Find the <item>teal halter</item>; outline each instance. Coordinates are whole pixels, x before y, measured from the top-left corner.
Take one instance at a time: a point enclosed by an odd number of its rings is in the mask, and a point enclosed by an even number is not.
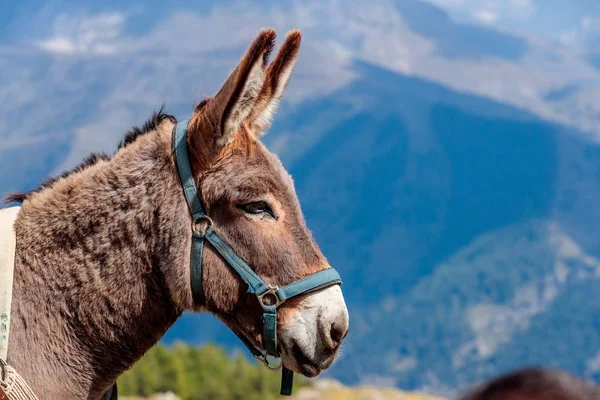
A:
[[[234,331],[254,356],[263,363],[269,370],[276,370],[282,367],[281,362],[273,367],[266,356],[278,357],[277,344],[277,308],[287,300],[293,297],[333,285],[341,284],[341,279],[338,273],[332,268],[325,269],[283,287],[279,288],[271,286],[264,282],[212,227],[212,220],[204,211],[198,190],[191,171],[187,143],[188,120],[177,123],[173,133],[173,148],[175,161],[185,197],[192,217],[191,274],[191,285],[194,301],[198,301],[203,298],[202,279],[202,271],[203,249],[205,240],[209,242],[228,264],[248,286],[248,292],[255,295],[263,310],[263,343],[264,351],[258,348],[241,332]],[[283,366],[281,388],[281,395],[291,395],[293,382],[293,372]]]

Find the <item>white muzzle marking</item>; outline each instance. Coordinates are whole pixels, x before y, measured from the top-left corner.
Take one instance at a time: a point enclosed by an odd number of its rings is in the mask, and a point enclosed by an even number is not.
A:
[[[333,361],[342,341],[345,336],[349,326],[349,316],[340,285],[334,285],[307,295],[298,305],[291,321],[281,327],[282,351],[282,359],[290,368],[308,376],[316,376],[320,371],[329,367]]]

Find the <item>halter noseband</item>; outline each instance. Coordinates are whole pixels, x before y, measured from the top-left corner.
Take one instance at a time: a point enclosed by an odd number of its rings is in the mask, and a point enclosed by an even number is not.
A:
[[[329,268],[320,271],[280,288],[271,286],[264,282],[212,227],[212,221],[209,216],[205,214],[198,190],[190,168],[187,140],[188,119],[177,124],[173,132],[173,148],[175,161],[185,197],[192,217],[192,234],[191,257],[191,286],[194,302],[203,298],[202,279],[202,261],[204,242],[208,241],[227,263],[248,286],[248,292],[255,295],[263,310],[263,343],[264,351],[258,348],[241,332],[241,328],[233,331],[257,359],[264,363],[268,369],[276,370],[282,367],[281,395],[291,395],[293,380],[293,372],[280,364],[272,366],[266,356],[278,357],[277,346],[277,308],[287,300],[293,297],[323,288],[341,283],[341,278],[335,269]]]

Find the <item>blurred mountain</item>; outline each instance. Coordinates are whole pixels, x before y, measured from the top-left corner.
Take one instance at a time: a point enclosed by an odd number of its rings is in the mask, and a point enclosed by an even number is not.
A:
[[[366,358],[356,362],[340,362],[341,375],[349,374],[349,380],[364,380],[370,376],[404,387],[417,387],[431,391],[448,393],[494,374],[524,365],[537,364],[566,368],[592,378],[599,378],[594,349],[600,348],[598,306],[589,300],[600,284],[600,262],[585,252],[553,222],[532,220],[480,236],[469,245],[436,267],[435,271],[406,293],[387,298],[381,306],[364,315],[360,314],[359,337],[353,339],[352,354],[384,354],[383,358]]]
[[[524,364],[550,364],[590,378],[600,379],[599,305],[594,295],[600,288],[597,263],[600,258],[600,154],[598,55],[540,38],[457,21],[430,2],[412,1],[344,2],[261,3],[260,8],[245,2],[206,2],[197,7],[178,1],[168,10],[165,2],[135,3],[121,10],[118,3],[37,2],[38,7],[10,0],[0,18],[0,92],[0,191],[31,188],[45,177],[74,164],[89,150],[113,150],[127,128],[142,121],[165,100],[168,111],[182,118],[188,117],[193,100],[215,91],[259,25],[273,25],[281,31],[295,26],[303,29],[305,39],[298,67],[274,126],[264,140],[280,156],[293,175],[308,223],[330,263],[342,273],[353,326],[341,359],[326,373],[346,384],[381,384],[445,394],[476,381]],[[236,337],[211,316],[186,314],[167,334],[165,341],[215,342],[240,347]]]

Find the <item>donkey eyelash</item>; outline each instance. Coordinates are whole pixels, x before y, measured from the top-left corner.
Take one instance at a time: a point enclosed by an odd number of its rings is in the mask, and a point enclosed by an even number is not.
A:
[[[251,202],[238,205],[237,207],[246,213],[255,215],[264,214],[269,214],[272,218],[277,219],[272,209],[267,202],[263,201],[254,201],[256,202]]]

